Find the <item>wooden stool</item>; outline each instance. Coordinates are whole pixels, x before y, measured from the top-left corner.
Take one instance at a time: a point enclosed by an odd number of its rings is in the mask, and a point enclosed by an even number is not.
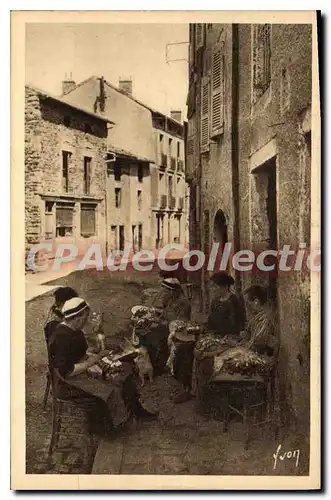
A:
[[[224,411],[224,432],[228,431],[228,426],[231,412],[239,415],[242,419],[245,430],[245,449],[248,448],[251,437],[252,427],[268,424],[272,424],[275,438],[277,432],[273,410],[273,399],[271,391],[271,379],[265,379],[259,375],[248,377],[238,374],[220,374],[215,376],[211,380],[211,384],[221,384],[225,386]],[[229,400],[236,393],[242,397],[242,403],[239,407]],[[261,414],[266,413],[258,421],[256,418],[256,412],[261,409]],[[258,401],[252,404],[252,399],[257,396]]]

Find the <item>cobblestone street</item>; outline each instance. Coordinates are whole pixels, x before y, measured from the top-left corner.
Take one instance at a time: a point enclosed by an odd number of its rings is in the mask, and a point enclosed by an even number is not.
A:
[[[64,435],[59,444],[59,448],[49,460],[47,454],[51,428],[51,404],[49,400],[46,410],[41,410],[45,384],[46,352],[43,334],[43,322],[48,309],[52,302],[52,296],[48,294],[36,298],[26,304],[26,349],[27,355],[26,374],[27,390],[26,413],[27,430],[26,441],[26,473],[97,474],[174,474],[225,475],[238,474],[243,475],[262,474],[307,474],[308,461],[303,452],[299,467],[291,460],[279,462],[275,470],[273,456],[279,443],[274,442],[267,429],[256,431],[249,449],[245,451],[243,426],[240,421],[230,421],[229,432],[223,433],[222,419],[215,415],[200,415],[194,399],[182,405],[174,405],[172,399],[178,388],[176,381],[168,375],[159,376],[152,384],[141,388],[142,400],[148,409],[161,411],[157,422],[130,423],[126,429],[109,438],[96,442],[90,447],[83,414],[78,410],[65,421],[64,426],[74,437]],[[89,271],[83,273],[75,273],[59,280],[58,284],[67,284],[73,287],[95,307],[103,310],[105,315],[105,331],[110,335],[124,335],[128,332],[129,311],[134,304],[141,303],[141,290],[155,281],[155,276],[148,275],[144,283],[137,283],[134,276],[120,275],[110,277],[109,273]],[[282,449],[292,449],[301,445],[289,435],[282,440]]]

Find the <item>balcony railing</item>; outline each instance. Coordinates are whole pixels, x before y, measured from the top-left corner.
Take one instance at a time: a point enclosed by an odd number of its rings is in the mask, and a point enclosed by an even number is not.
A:
[[[177,170],[176,169],[176,159],[175,157],[171,157],[170,165],[170,169],[173,171]]]
[[[166,208],[167,206],[167,195],[163,195],[165,194],[161,195],[160,194],[160,199],[159,204],[160,202],[160,208]]]
[[[184,208],[184,197],[180,197],[178,200],[178,210],[181,210],[181,212]]]
[[[169,196],[169,207],[170,209],[174,209],[176,205],[176,198],[173,196]]]
[[[161,165],[159,165],[163,168],[167,168],[168,158],[166,154],[162,153],[161,154]]]
[[[177,168],[179,172],[184,172],[184,164],[183,160],[178,159],[177,162]]]

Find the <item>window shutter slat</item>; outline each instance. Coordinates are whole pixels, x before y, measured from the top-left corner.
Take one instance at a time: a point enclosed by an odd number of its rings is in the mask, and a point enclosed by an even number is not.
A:
[[[209,151],[209,119],[210,121],[209,114],[209,79],[206,77],[202,79],[201,88],[201,112],[200,135],[200,139],[201,153]]]
[[[213,52],[212,61],[211,98],[211,127],[210,136],[213,137],[222,133],[223,133],[224,119],[224,45],[222,44],[216,46]]]

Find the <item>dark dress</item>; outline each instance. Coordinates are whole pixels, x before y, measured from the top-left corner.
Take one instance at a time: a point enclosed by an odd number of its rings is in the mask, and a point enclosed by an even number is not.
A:
[[[81,330],[74,331],[61,322],[55,329],[49,341],[49,356],[51,367],[57,369],[59,373],[65,380],[59,382],[58,388],[60,397],[64,399],[70,399],[84,406],[88,406],[95,418],[93,423],[97,422],[96,427],[105,421],[112,420],[117,426],[117,422],[122,423],[120,419],[128,418],[131,413],[135,413],[140,406],[139,399],[139,394],[135,383],[131,363],[123,364],[123,373],[114,379],[113,383],[106,382],[102,380],[91,379],[85,374],[78,375],[71,378],[67,378],[73,371],[76,364],[82,361],[86,354],[88,346],[84,334]],[[122,399],[126,408],[124,417],[122,405]]]
[[[227,300],[221,301],[217,298],[213,299],[211,304],[210,311],[207,323],[207,329],[213,332],[216,336],[223,337],[226,335],[239,336],[240,332],[244,329],[245,320],[244,309],[236,295],[231,294]]]

